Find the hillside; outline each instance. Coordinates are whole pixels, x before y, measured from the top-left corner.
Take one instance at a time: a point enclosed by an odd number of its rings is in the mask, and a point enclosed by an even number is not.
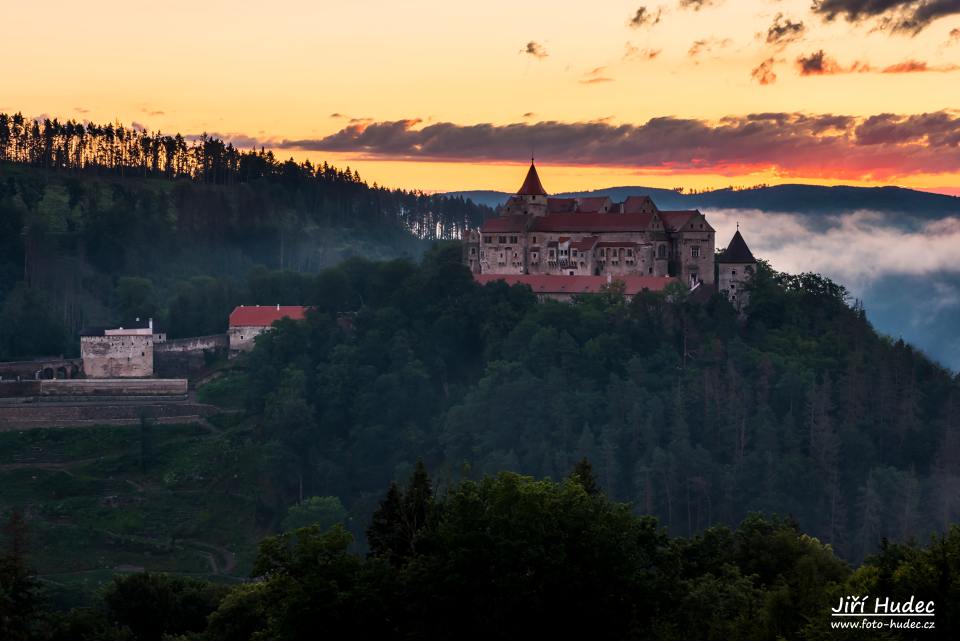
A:
[[[627,502],[635,513],[655,516],[671,536],[692,536],[714,525],[734,526],[753,512],[787,515],[841,558],[855,562],[876,552],[881,541],[923,540],[960,519],[960,381],[907,345],[879,337],[840,286],[815,275],[793,277],[762,267],[753,291],[749,320],[742,325],[724,298],[694,304],[678,289],[625,302],[615,295],[586,298],[571,304],[537,301],[528,289],[496,283],[478,287],[460,261],[460,246],[455,243],[431,249],[421,263],[352,261],[316,274],[263,274],[264,282],[296,293],[318,309],[305,322],[283,321],[246,357],[232,363],[199,389],[200,401],[241,409],[200,426],[61,429],[0,433],[3,511],[25,509],[33,562],[63,604],[85,602],[91,589],[114,574],[142,568],[227,579],[249,573],[259,537],[314,521],[345,524],[363,552],[370,519],[390,482],[409,477],[419,460],[427,464],[438,490],[505,470],[558,480],[584,457],[593,463],[597,483],[611,499]],[[80,535],[93,553],[77,558],[66,551]]]
[[[278,160],[269,152],[241,152],[209,136],[189,143],[181,137],[52,120],[16,127],[16,118],[0,113],[0,361],[76,351],[76,333],[82,326],[121,322],[133,314],[154,316],[175,335],[185,336],[224,331],[227,313],[235,304],[290,302],[245,298],[249,280],[256,267],[311,273],[357,255],[369,259],[417,258],[430,240],[457,235],[462,228],[493,212],[463,200],[370,186],[351,170]]]

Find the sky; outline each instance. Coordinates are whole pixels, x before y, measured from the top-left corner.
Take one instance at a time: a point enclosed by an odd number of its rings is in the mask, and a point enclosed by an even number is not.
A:
[[[137,3],[111,1],[6,0],[0,52],[8,62],[0,90],[0,111],[137,125],[153,131],[216,134],[245,148],[261,144],[284,156],[351,166],[372,183],[431,191],[478,189],[515,191],[533,154],[548,192],[632,185],[697,189],[792,182],[865,185],[892,184],[960,195],[960,0],[656,0],[595,2],[488,0],[480,5],[434,0],[233,1],[202,0]]]

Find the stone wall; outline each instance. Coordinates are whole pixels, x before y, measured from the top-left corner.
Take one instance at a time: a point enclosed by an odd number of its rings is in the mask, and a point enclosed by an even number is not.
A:
[[[185,396],[188,391],[188,383],[186,379],[78,379],[74,380],[51,380],[39,381],[39,396],[48,397],[108,396],[112,397],[133,396],[139,397],[156,396]]]
[[[234,356],[241,352],[247,352],[253,350],[255,337],[270,329],[269,327],[251,326],[243,327],[230,327],[228,331],[230,356]]]
[[[211,350],[226,350],[228,347],[228,339],[226,334],[217,334],[213,335],[170,340],[156,344],[154,348],[155,356],[160,353],[185,352],[201,352]]]
[[[183,377],[190,376],[201,370],[217,358],[226,355],[229,347],[227,334],[219,334],[208,336],[196,337],[166,341],[155,345],[154,350],[155,354],[154,358],[155,374],[161,377]]]
[[[121,335],[117,336],[81,336],[81,355],[83,359],[85,376],[91,378],[151,377],[154,373],[154,337],[150,335]]]

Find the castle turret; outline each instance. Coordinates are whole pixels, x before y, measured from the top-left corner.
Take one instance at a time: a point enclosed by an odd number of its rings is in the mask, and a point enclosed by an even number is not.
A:
[[[509,199],[504,208],[504,215],[519,215],[542,216],[547,214],[547,193],[543,187],[537,172],[533,158],[525,179],[517,193]]]
[[[727,247],[717,259],[718,271],[718,289],[734,306],[739,311],[744,310],[749,302],[749,295],[746,289],[746,285],[755,272],[756,266],[756,261],[739,230],[739,226]]]

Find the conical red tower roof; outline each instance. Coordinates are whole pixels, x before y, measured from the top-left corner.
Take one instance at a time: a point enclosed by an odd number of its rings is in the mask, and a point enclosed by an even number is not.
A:
[[[535,167],[533,160],[523,183],[517,194],[523,196],[548,196],[542,185]]]

